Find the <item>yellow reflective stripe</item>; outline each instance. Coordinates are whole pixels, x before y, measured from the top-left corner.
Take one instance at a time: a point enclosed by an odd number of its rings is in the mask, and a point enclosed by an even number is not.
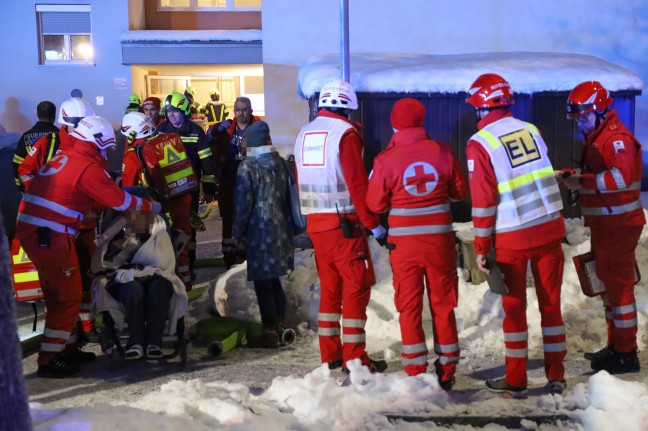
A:
[[[54,147],[55,149],[56,136],[57,135],[53,134],[51,136],[51,141],[47,158],[46,157],[46,162],[50,160],[53,156],[55,154]]]
[[[182,151],[177,151],[171,146],[167,146],[164,150],[164,157],[159,163],[160,167],[165,167],[172,164],[176,163],[187,158],[186,153]]]
[[[554,174],[554,169],[550,166],[525,174],[521,175],[508,181],[498,184],[498,188],[499,192],[503,192],[510,191],[514,189],[523,185],[528,184],[540,179]]]
[[[197,143],[199,138],[196,136],[181,136],[181,139],[183,143],[186,142]]]
[[[201,179],[201,182],[204,183],[216,183],[216,180],[214,175],[203,175]]]
[[[198,151],[199,158],[202,159],[212,156],[212,153],[210,148],[205,148],[205,149]]]
[[[534,135],[539,135],[539,132],[536,126],[530,123],[524,122],[524,123],[531,131]]]
[[[39,280],[38,273],[37,271],[29,271],[31,272],[22,273],[18,273],[14,274],[14,279],[15,283],[23,283],[27,282],[38,281]]]
[[[489,132],[484,129],[483,129],[476,133],[485,139],[494,150],[499,148],[501,145],[498,139],[493,135]]]
[[[24,158],[20,156],[17,154],[15,154],[13,158],[13,163],[20,164],[24,161]]]
[[[184,178],[190,176],[193,172],[192,167],[189,167],[182,170],[169,175],[165,176],[165,181],[169,184],[173,183],[179,179]]]
[[[31,262],[31,261],[22,247],[20,247],[18,252],[17,254],[12,256],[12,261],[14,265]]]

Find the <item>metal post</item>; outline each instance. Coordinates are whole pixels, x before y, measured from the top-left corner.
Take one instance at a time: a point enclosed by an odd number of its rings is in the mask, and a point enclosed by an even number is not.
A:
[[[349,0],[341,0],[340,19],[341,45],[340,56],[341,54],[341,74],[343,80],[350,83],[349,39]]]

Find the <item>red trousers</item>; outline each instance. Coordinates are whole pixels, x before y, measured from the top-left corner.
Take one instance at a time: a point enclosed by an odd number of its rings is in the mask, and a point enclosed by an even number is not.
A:
[[[359,357],[364,366],[370,361],[365,349],[366,343],[365,326],[367,317],[366,310],[370,297],[370,288],[376,282],[366,237],[361,227],[356,225],[353,238],[344,238],[341,228],[309,234],[313,243],[321,291],[318,321],[318,332],[322,363],[337,361],[341,359],[345,362]]]
[[[96,248],[95,240],[96,236],[95,227],[87,229],[81,229],[74,242],[79,264],[79,270],[81,278],[83,291],[83,296],[81,306],[79,312],[79,318],[81,321],[85,332],[90,332],[93,328],[93,320],[91,314],[91,286],[93,279],[89,272],[91,268],[91,260]]]
[[[458,289],[454,235],[431,235],[390,237],[390,241],[396,245],[390,254],[390,262],[392,267],[396,309],[400,314],[399,320],[403,345],[402,361],[404,371],[409,375],[416,375],[426,372],[428,351],[422,323],[423,300],[426,285],[432,321],[432,332],[434,340],[434,349],[439,358],[435,362],[436,371],[440,381],[451,380],[454,376],[460,353],[454,309],[457,305]]]
[[[608,345],[621,352],[627,352],[637,347],[636,335],[637,331],[637,309],[634,292],[635,278],[635,251],[643,226],[613,227],[593,227],[591,229],[591,249],[595,256],[597,277],[605,284],[605,294],[604,299],[608,332]]]
[[[59,353],[63,351],[68,340],[75,326],[83,294],[79,262],[75,248],[73,236],[56,232],[50,230],[50,247],[40,247],[36,226],[18,223],[16,235],[25,251],[38,270],[46,308],[45,327],[37,363],[41,365],[48,363]]]
[[[164,205],[164,211],[168,213],[171,220],[171,228],[180,230],[191,238],[193,234],[190,221],[191,213],[191,208],[192,198],[191,194],[186,194],[166,201]],[[177,258],[176,264],[176,268],[184,283],[187,284],[191,282],[192,274],[189,259],[190,246],[186,246]]]
[[[528,332],[526,312],[527,305],[526,292],[526,276],[528,264],[530,262],[539,304],[544,350],[545,373],[549,381],[559,381],[564,379],[564,368],[563,361],[566,354],[566,334],[562,317],[560,300],[564,261],[564,255],[559,240],[545,246],[526,250],[496,249],[496,259],[498,266],[504,277],[509,294],[501,296],[505,314],[503,322],[506,369],[505,381],[510,385],[518,387],[527,387]]]

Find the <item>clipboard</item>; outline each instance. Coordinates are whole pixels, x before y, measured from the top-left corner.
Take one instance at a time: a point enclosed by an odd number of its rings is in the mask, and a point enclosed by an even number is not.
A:
[[[490,274],[486,275],[486,280],[488,284],[490,291],[496,294],[503,295],[508,295],[509,291],[505,283],[503,274],[500,271],[496,262],[496,258],[494,250],[491,250],[486,257],[486,268],[490,270]]]
[[[596,267],[594,255],[591,251],[581,255],[575,256],[572,258],[580,283],[582,292],[589,297],[593,297],[601,295],[605,293],[605,284],[600,280],[596,274]],[[637,263],[635,261],[635,284],[639,283],[641,276]]]

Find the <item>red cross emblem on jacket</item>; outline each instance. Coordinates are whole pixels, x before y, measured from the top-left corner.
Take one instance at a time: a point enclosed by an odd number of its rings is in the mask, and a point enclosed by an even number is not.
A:
[[[416,196],[424,196],[431,193],[435,188],[438,182],[438,173],[434,167],[428,163],[424,162],[414,162],[407,167],[403,175],[403,185],[407,192]]]
[[[59,154],[54,156],[51,160],[40,169],[39,174],[47,176],[47,175],[51,175],[55,174],[59,171],[67,164],[68,158],[66,155]]]

